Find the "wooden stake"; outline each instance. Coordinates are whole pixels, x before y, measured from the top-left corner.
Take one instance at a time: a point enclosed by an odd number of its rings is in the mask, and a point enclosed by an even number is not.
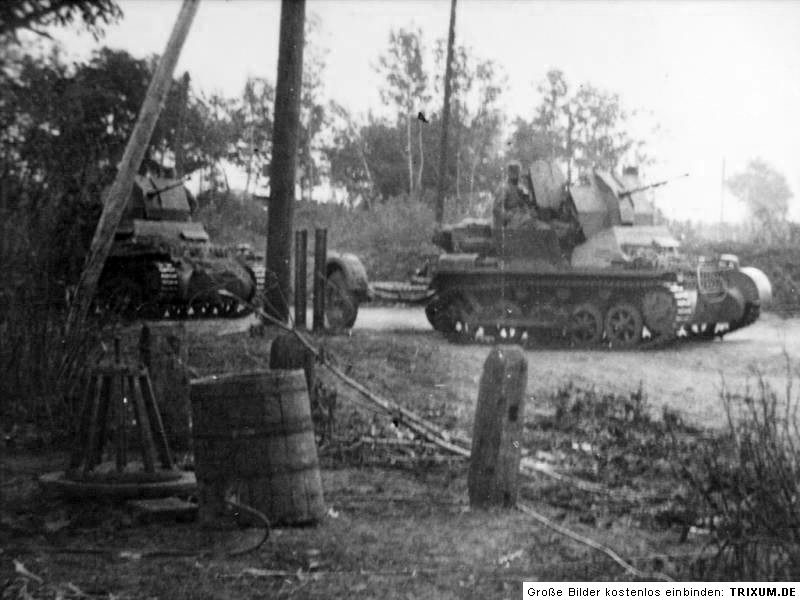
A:
[[[312,324],[314,332],[319,332],[325,329],[325,303],[326,281],[327,239],[327,229],[316,229],[315,234],[314,264],[313,295],[313,311]]]
[[[142,161],[169,89],[173,72],[199,4],[199,0],[184,0],[183,4],[166,47],[149,87],[139,115],[119,165],[116,177],[105,198],[103,211],[99,220],[68,317],[65,331],[68,342],[81,329],[96,291],[97,285],[133,185],[135,175]]]
[[[294,314],[295,327],[303,330],[307,328],[307,253],[308,237],[307,230],[295,231],[295,286],[294,293],[295,315]]]
[[[512,507],[516,505],[518,493],[518,478],[521,456],[521,442],[525,388],[527,384],[527,363],[520,348],[519,347],[494,348],[486,360],[480,384],[478,401],[475,414],[471,458],[468,480],[470,504],[477,507],[499,506]]]

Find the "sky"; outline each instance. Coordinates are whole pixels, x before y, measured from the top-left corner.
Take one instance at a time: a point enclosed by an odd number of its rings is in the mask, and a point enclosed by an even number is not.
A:
[[[456,43],[471,47],[477,56],[496,61],[509,79],[503,105],[511,122],[518,115],[529,119],[538,101],[536,88],[550,68],[561,68],[573,88],[584,82],[619,95],[624,108],[640,112],[634,126],[657,161],[647,174],[656,181],[689,172],[688,176],[658,190],[657,204],[670,218],[736,222],[745,218],[744,207],[728,192],[722,192],[723,161],[727,176],[743,169],[750,158],[761,157],[785,175],[795,197],[791,201],[790,217],[800,219],[800,63],[800,0],[679,1],[675,0],[572,0],[550,1],[457,0]],[[380,78],[374,68],[393,28],[420,28],[428,47],[447,34],[450,4],[447,0],[307,0],[306,11],[319,16],[320,28],[315,43],[327,52],[323,82],[325,95],[357,112],[381,111]],[[280,3],[276,0],[202,0],[175,74],[189,71],[195,89],[238,97],[248,76],[262,76],[274,80],[276,76]],[[178,0],[119,0],[125,16],[121,23],[108,28],[106,37],[97,42],[89,35],[66,30],[54,32],[71,56],[81,59],[102,45],[125,49],[138,58],[163,51],[180,6]]]

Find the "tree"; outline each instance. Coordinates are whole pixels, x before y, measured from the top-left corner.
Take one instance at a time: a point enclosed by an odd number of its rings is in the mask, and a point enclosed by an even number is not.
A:
[[[261,77],[250,77],[246,82],[240,104],[232,112],[234,130],[232,133],[239,150],[235,155],[235,162],[246,169],[245,195],[249,193],[254,169],[258,170],[263,161],[267,161],[270,153],[273,125],[273,116],[275,97],[275,88],[271,81]]]
[[[376,194],[375,184],[367,156],[367,150],[363,126],[358,125],[353,117],[347,109],[338,103],[331,101],[329,105],[329,112],[331,116],[332,141],[324,149],[330,169],[329,175],[333,183],[343,186],[352,200],[360,199],[365,202],[367,208],[371,208],[373,200]]]
[[[412,194],[421,188],[424,166],[424,154],[422,136],[422,120],[418,120],[418,135],[419,161],[416,177],[414,171],[414,159],[412,147],[412,122],[420,111],[424,113],[429,97],[427,93],[428,77],[424,69],[422,39],[421,30],[411,31],[402,29],[391,31],[388,50],[380,57],[378,71],[385,77],[386,83],[380,94],[384,102],[395,105],[398,123],[406,122],[406,156],[408,168],[408,192]]]
[[[103,26],[117,22],[122,16],[122,12],[115,0],[4,0],[0,5],[0,40],[8,37],[15,38],[18,30],[27,30],[43,36],[50,37],[42,28],[53,26],[64,26],[80,21],[97,38],[103,34]]]
[[[526,160],[544,159],[565,165],[569,181],[574,180],[573,165],[578,175],[595,169],[616,170],[625,157],[639,162],[647,160],[643,141],[634,139],[628,129],[629,120],[634,115],[623,109],[619,95],[604,91],[588,83],[583,84],[573,93],[563,72],[559,70],[552,70],[547,73],[545,81],[537,87],[541,100],[531,121],[517,120],[510,145],[516,157]]]
[[[311,14],[305,23],[305,43],[300,113],[299,162],[300,168],[299,179],[302,195],[310,200],[313,187],[321,182],[317,160],[322,150],[317,145],[319,135],[326,124],[326,109],[321,99],[322,83],[322,74],[326,66],[326,51],[317,46],[313,41],[320,27],[319,15]]]
[[[478,188],[486,189],[492,187],[491,180],[496,172],[498,160],[502,151],[500,147],[504,116],[499,106],[499,100],[506,85],[505,78],[500,69],[493,61],[481,59],[475,55],[471,48],[459,46],[454,52],[452,83],[452,127],[455,133],[454,149],[450,150],[452,157],[448,162],[454,184],[450,190],[460,202],[462,195],[462,186],[466,184],[471,199]],[[441,39],[437,44],[436,54],[437,72],[442,70],[441,64],[444,59],[444,43]],[[435,79],[437,93],[441,85],[441,77]]]
[[[727,179],[726,184],[733,194],[744,203],[754,220],[758,224],[771,236],[779,236],[785,231],[789,205],[789,201],[793,196],[786,179],[783,175],[761,158],[755,158],[750,160],[743,171],[734,175]]]

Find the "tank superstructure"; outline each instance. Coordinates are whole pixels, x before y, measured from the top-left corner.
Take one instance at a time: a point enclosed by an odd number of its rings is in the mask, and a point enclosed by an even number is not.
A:
[[[255,301],[264,286],[265,268],[262,260],[253,254],[213,245],[202,223],[191,221],[195,202],[180,180],[138,175],[99,282],[95,303],[98,310],[119,312],[125,315],[155,319],[164,318],[213,318],[239,316],[247,313],[246,303]]]
[[[558,168],[542,161],[532,164],[526,176],[534,218],[512,228],[494,229],[490,220],[468,220],[441,229],[433,239],[445,252],[437,262],[430,285],[433,295],[425,310],[433,328],[458,338],[485,337],[511,341],[534,337],[565,338],[575,345],[627,348],[686,335],[719,336],[755,322],[762,307],[771,300],[771,285],[761,270],[739,267],[736,257],[728,254],[709,260],[683,256],[679,243],[665,227],[654,225],[654,206],[647,192],[658,185],[642,186],[635,171],[626,170],[621,177],[596,171],[570,190]]]

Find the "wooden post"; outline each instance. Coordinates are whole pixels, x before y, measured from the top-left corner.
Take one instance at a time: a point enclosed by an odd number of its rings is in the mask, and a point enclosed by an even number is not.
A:
[[[276,337],[271,344],[269,365],[270,369],[286,369],[291,370],[304,369],[309,396],[313,393],[315,381],[315,354],[310,350],[291,332],[286,332]]]
[[[448,44],[446,54],[446,62],[444,88],[444,97],[440,151],[435,212],[435,217],[437,225],[441,226],[444,215],[444,196],[445,192],[448,145],[452,67],[455,32],[456,0],[451,0],[451,7],[448,38]]]
[[[315,229],[314,265],[313,331],[322,331],[325,326],[325,303],[326,281],[327,239],[327,229]]]
[[[177,450],[188,450],[191,446],[191,414],[190,391],[186,367],[188,360],[188,349],[185,343],[185,331],[183,325],[175,327],[158,327],[152,337],[150,362],[148,366],[152,387],[152,392],[158,403],[163,424],[170,446]]]
[[[289,311],[288,299],[291,281],[291,239],[298,145],[303,58],[305,0],[282,0],[279,40],[278,68],[275,98],[270,181],[270,192],[266,254],[267,269],[276,275],[277,283],[266,291],[266,304],[267,312],[284,323],[288,321]]]
[[[518,475],[521,456],[521,442],[523,419],[524,395],[527,383],[527,365],[522,350],[518,347],[496,347],[486,359],[480,383],[478,400],[474,420],[473,437],[468,482],[470,504],[475,507],[501,506],[510,507],[516,504],[518,492]]]
[[[172,79],[172,75],[199,4],[199,0],[185,0],[182,6],[163,55],[159,61],[156,71],[150,84],[138,118],[119,164],[115,179],[104,200],[104,207],[99,220],[68,317],[65,331],[67,341],[80,330],[87,316],[104,265],[113,242],[114,236],[133,186],[134,178],[144,156],[163,105],[166,99]]]
[[[294,295],[295,317],[295,327],[299,329],[306,329],[307,323],[307,230],[295,231],[295,284]]]

